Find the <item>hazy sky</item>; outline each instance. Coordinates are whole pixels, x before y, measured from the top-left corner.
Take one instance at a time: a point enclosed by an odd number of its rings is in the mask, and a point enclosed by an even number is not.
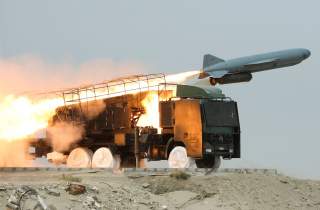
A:
[[[76,65],[95,59],[111,59],[118,63],[130,61],[141,63],[151,72],[178,72],[202,68],[202,55],[209,53],[224,59],[289,48],[308,48],[312,54],[310,58],[297,66],[255,74],[253,80],[249,83],[221,86],[222,90],[229,96],[238,101],[242,131],[242,161],[224,161],[227,166],[250,167],[268,167],[277,168],[286,174],[309,178],[320,178],[320,140],[319,136],[320,122],[320,101],[319,97],[320,63],[320,27],[319,2],[315,0],[303,1],[283,0],[255,1],[146,1],[103,1],[57,0],[53,1],[33,0],[26,1],[10,0],[0,0],[0,60],[27,55],[37,56],[49,63],[64,63],[69,62]]]

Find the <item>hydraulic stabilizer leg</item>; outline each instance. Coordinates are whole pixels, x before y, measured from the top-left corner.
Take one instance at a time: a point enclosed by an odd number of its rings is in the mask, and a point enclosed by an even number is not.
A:
[[[135,137],[134,146],[134,150],[136,162],[136,168],[139,168],[140,164],[138,163],[140,163],[139,148],[139,127],[135,127]]]

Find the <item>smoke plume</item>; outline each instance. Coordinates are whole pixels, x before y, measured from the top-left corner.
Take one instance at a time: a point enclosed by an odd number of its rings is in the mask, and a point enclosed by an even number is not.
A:
[[[78,86],[112,79],[116,77],[135,74],[144,72],[145,67],[139,63],[133,62],[120,62],[122,63],[115,62],[109,59],[97,59],[86,62],[80,64],[62,63],[55,64],[47,62],[40,58],[32,56],[21,56],[12,58],[0,59],[0,73],[1,77],[0,88],[0,97],[13,94],[15,95],[31,91],[43,92],[46,91]]]
[[[69,150],[71,146],[79,141],[82,137],[84,133],[84,128],[81,126],[77,126],[70,123],[62,122],[58,122],[60,123],[57,123],[53,126],[48,128],[47,131],[51,141],[51,147],[52,145],[54,151],[59,152],[64,152]]]
[[[30,155],[28,154],[28,150],[29,146],[27,142],[23,141],[13,141],[15,142],[0,141],[0,167],[28,167],[32,165],[31,161],[30,160]]]
[[[93,119],[98,116],[101,112],[105,110],[106,106],[106,104],[101,100],[97,100],[95,101],[90,101],[86,107],[86,108],[88,108],[83,110],[86,116],[89,120]]]
[[[69,62],[55,64],[47,62],[40,58],[32,56],[21,56],[19,57],[0,59],[0,73],[1,77],[0,88],[0,131],[11,129],[9,130],[15,133],[19,133],[16,126],[10,129],[10,125],[14,125],[18,123],[25,132],[26,125],[20,121],[29,122],[35,120],[39,121],[39,116],[41,116],[41,111],[36,107],[43,107],[43,101],[35,101],[29,97],[29,92],[44,92],[94,83],[112,79],[116,77],[142,73],[144,68],[141,64],[133,62],[116,63],[109,59],[98,59],[78,64],[73,64]],[[27,156],[25,152],[28,147],[27,141],[23,141],[23,137],[13,141],[0,138],[0,166],[26,166],[28,161],[26,161]],[[52,136],[52,145],[55,151],[63,151],[68,150],[70,146],[80,140],[84,132],[83,128],[65,123],[58,123],[48,129],[48,133]],[[105,108],[103,103],[97,102],[89,106],[86,114],[88,118],[92,118],[96,116]],[[11,104],[17,104],[16,99],[33,108],[31,111],[23,112],[18,112],[11,109]],[[15,107],[16,110],[22,110],[27,108],[23,105],[22,109]],[[47,125],[41,124],[40,128]],[[27,123],[28,128],[31,123]],[[6,137],[11,135],[6,133]],[[8,103],[8,95],[10,100]],[[46,108],[48,107],[45,102]]]

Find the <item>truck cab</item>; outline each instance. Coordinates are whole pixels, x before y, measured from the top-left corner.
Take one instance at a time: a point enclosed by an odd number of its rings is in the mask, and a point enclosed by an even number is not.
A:
[[[188,157],[194,158],[198,167],[205,168],[219,167],[221,158],[225,159],[240,158],[240,125],[239,121],[237,103],[229,98],[225,97],[218,89],[214,94],[206,92],[203,88],[180,86],[181,91],[177,90],[178,99],[160,102],[160,124],[164,130],[171,130],[173,137],[174,144],[185,147]]]

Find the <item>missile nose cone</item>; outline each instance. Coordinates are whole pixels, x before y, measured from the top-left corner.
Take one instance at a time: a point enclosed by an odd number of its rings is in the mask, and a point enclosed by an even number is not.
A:
[[[306,50],[306,54],[307,58],[310,57],[311,53],[309,50]]]
[[[303,54],[305,59],[309,57],[310,57],[311,53],[308,49],[304,49],[304,50]]]

